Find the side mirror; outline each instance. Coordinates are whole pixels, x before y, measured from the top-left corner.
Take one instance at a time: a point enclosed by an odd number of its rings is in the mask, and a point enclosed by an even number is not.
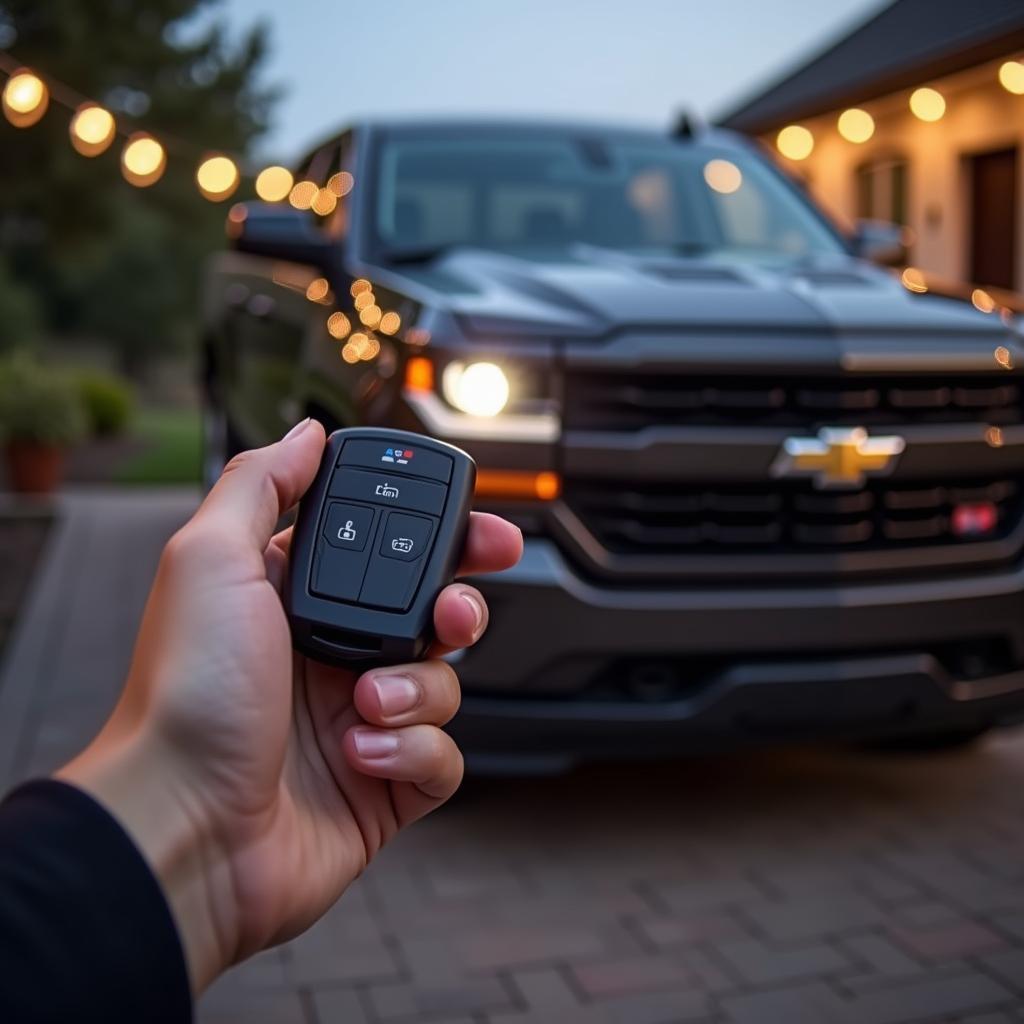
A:
[[[338,244],[313,223],[309,214],[286,205],[257,202],[238,203],[232,210],[227,220],[227,232],[232,247],[238,251],[326,268],[332,261]]]
[[[906,230],[899,225],[890,222],[877,220],[860,220],[851,239],[852,247],[856,255],[863,259],[885,266],[897,266],[906,262],[906,248],[905,244]]]

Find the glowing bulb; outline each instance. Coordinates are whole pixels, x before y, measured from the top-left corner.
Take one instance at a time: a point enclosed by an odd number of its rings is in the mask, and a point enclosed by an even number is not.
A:
[[[351,329],[351,325],[347,316],[343,313],[339,311],[331,314],[327,321],[327,329],[330,335],[336,339],[340,340],[345,338],[349,333]]]
[[[980,288],[975,288],[971,294],[971,300],[973,305],[980,311],[984,313],[991,313],[995,311],[997,305],[994,299],[988,292]]]
[[[937,90],[926,87],[922,87],[915,90],[911,95],[909,103],[912,113],[921,120],[927,122],[935,122],[941,119],[945,113],[946,105],[944,97]]]
[[[1004,62],[1000,67],[998,75],[1000,83],[1007,91],[1016,95],[1024,95],[1024,63],[1016,60]]]
[[[287,198],[292,189],[294,182],[293,175],[287,168],[277,165],[272,165],[262,170],[258,175],[255,181],[255,190],[258,197],[262,200],[268,202],[278,202]]]
[[[1014,365],[1014,361],[1010,352],[1005,346],[998,346],[994,351],[994,357],[996,362],[1005,369],[1012,369]]]
[[[289,196],[289,202],[295,208],[301,210],[309,210],[318,190],[318,186],[313,182],[306,179],[295,184],[290,191]]]
[[[442,376],[442,387],[445,397],[452,406],[470,415],[485,417],[495,416],[502,411],[508,401],[510,388],[507,376],[498,365],[488,362],[477,362],[471,363],[453,362],[446,366]]]
[[[326,296],[329,289],[329,284],[326,278],[320,277],[310,282],[305,293],[307,299],[311,301],[318,302],[322,300]]]
[[[722,159],[712,159],[704,166],[703,175],[706,183],[713,190],[722,194],[733,194],[742,186],[742,174],[739,168],[730,161]]]
[[[401,326],[401,319],[398,313],[392,311],[384,314],[380,320],[379,329],[383,334],[389,335],[393,335],[397,333]]]
[[[382,312],[379,306],[372,304],[364,307],[360,312],[360,321],[369,328],[374,329],[379,325],[382,317]]]
[[[365,290],[356,295],[354,302],[354,306],[357,311],[361,311],[374,304],[375,302],[373,294],[371,290]]]
[[[228,197],[237,189],[240,179],[239,171],[233,160],[223,155],[215,155],[202,160],[196,172],[196,180],[200,193],[206,198],[212,201],[220,201]]]
[[[367,280],[361,278],[354,280],[350,288],[350,293],[354,298],[372,289],[372,284]]]
[[[49,93],[46,85],[37,75],[26,69],[21,69],[10,76],[3,90],[2,103],[4,113],[10,123],[19,128],[32,126],[40,120],[46,112],[49,101]]]
[[[789,125],[781,130],[778,134],[776,142],[778,150],[784,157],[796,161],[802,160],[808,157],[814,148],[814,139],[812,133],[805,127],[798,125]]]
[[[340,198],[348,194],[352,189],[354,185],[354,179],[350,172],[342,171],[334,174],[329,178],[326,184],[326,188],[335,196]]]
[[[844,111],[838,118],[837,127],[840,134],[847,141],[858,144],[868,141],[873,136],[875,129],[874,119],[868,112],[857,108],[852,108]]]
[[[70,122],[69,131],[71,144],[76,151],[85,156],[92,157],[99,155],[109,147],[115,136],[116,126],[114,117],[108,110],[95,104],[86,103],[80,106]]]
[[[146,187],[156,182],[162,175],[166,166],[166,154],[164,148],[157,140],[145,133],[141,132],[132,135],[122,152],[121,159],[122,173],[128,182],[138,187]]]

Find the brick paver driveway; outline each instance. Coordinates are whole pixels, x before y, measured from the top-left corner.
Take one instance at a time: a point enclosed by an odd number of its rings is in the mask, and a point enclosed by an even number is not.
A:
[[[565,779],[475,783],[445,810],[397,841],[335,909],[305,937],[236,969],[202,999],[200,1021],[286,1024],[402,1023],[477,1024],[716,1021],[731,1024],[845,1024],[1024,1021],[1024,738],[1007,734],[969,753],[912,758],[825,751],[798,751],[588,769]],[[194,493],[105,493],[72,496],[0,682],[0,779],[5,783],[51,767],[75,749],[101,721],[123,676],[131,637],[160,545],[195,503]]]

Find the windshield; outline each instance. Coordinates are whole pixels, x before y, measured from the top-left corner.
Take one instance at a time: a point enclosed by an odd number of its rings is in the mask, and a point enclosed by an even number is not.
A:
[[[457,245],[511,252],[564,250],[579,243],[638,253],[718,254],[756,259],[794,259],[842,251],[841,244],[809,206],[755,156],[705,145],[672,141],[581,138],[511,138],[507,135],[466,139],[427,138],[393,139],[381,145],[375,223],[376,245],[383,259],[426,258]]]

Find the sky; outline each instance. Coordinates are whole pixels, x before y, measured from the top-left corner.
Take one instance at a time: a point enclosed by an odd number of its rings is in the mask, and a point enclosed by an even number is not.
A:
[[[683,108],[709,119],[764,85],[881,7],[887,0],[529,0],[374,0],[357,4],[342,0],[226,0],[215,9],[236,32],[260,18],[272,24],[273,49],[265,77],[285,89],[272,129],[259,146],[263,154],[288,161],[354,118],[378,115],[455,114],[541,115],[667,126]]]

